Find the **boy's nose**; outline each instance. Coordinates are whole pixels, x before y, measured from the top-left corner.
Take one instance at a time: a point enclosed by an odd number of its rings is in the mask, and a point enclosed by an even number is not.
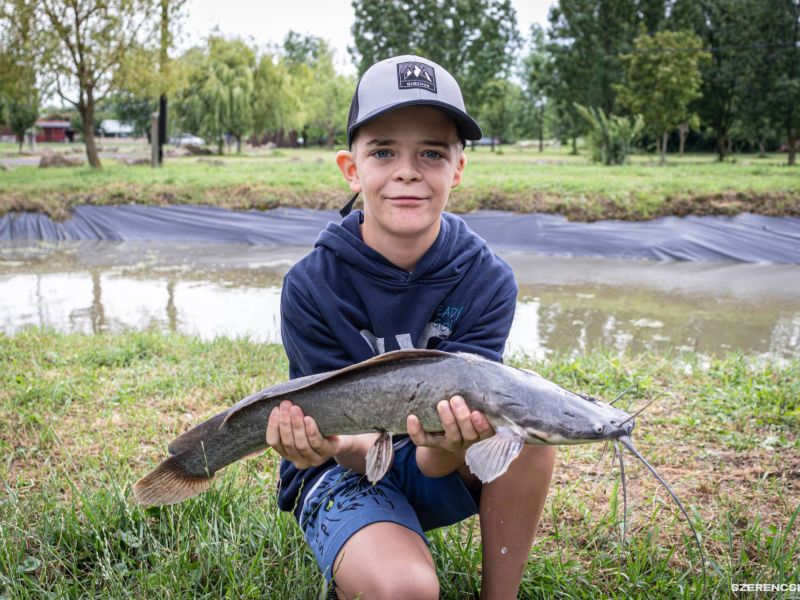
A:
[[[395,179],[401,181],[417,181],[421,179],[421,175],[419,170],[413,162],[414,161],[406,160],[400,163],[395,171],[394,176]]]

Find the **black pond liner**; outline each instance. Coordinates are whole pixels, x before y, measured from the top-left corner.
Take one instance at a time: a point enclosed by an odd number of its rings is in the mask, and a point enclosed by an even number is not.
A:
[[[600,221],[591,223],[571,222],[558,215],[536,214],[518,214],[500,211],[481,211],[460,216],[496,250],[539,254],[634,259],[700,261],[726,261],[800,264],[800,217],[769,217],[745,213],[736,216],[666,217],[648,221]],[[70,219],[59,223],[40,213],[10,213],[0,218],[0,240],[86,240],[233,243],[239,244],[312,246],[319,232],[330,222],[340,222],[338,211],[282,208],[265,211],[238,211],[206,206],[182,205],[166,207],[143,205],[100,206],[84,205],[76,208]]]

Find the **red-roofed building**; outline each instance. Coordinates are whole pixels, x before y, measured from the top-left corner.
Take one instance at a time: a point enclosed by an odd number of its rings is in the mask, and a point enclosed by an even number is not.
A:
[[[36,142],[60,142],[73,141],[75,133],[71,126],[69,121],[38,119],[35,124],[37,130]]]

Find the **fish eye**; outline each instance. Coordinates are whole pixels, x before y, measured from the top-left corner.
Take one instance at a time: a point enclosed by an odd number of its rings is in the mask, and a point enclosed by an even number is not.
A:
[[[598,435],[603,433],[604,429],[604,427],[602,423],[595,423],[593,427],[593,432]]]

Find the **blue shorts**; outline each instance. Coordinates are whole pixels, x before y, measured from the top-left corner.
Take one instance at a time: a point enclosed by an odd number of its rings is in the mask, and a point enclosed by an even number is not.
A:
[[[399,524],[419,534],[425,542],[429,543],[423,532],[456,523],[478,512],[479,492],[474,497],[456,473],[438,478],[428,478],[421,473],[416,462],[416,446],[406,437],[394,443],[394,459],[392,469],[374,486],[364,476],[337,465],[324,473],[316,482],[307,495],[299,519],[306,540],[312,550],[327,581],[330,581],[335,559],[349,538],[365,526],[378,522],[391,522]]]

